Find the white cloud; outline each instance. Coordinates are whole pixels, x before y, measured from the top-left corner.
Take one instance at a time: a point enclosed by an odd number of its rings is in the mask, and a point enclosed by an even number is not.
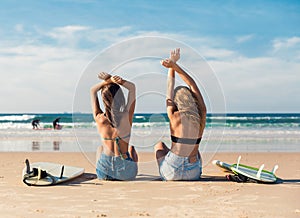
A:
[[[300,77],[299,75],[300,63],[288,61],[274,57],[260,57],[254,58],[241,57],[228,61],[209,61],[214,68],[223,86],[227,104],[228,111],[243,111],[266,112],[272,111],[277,112],[282,112],[286,111],[295,112],[299,110],[300,105],[300,101],[297,94],[300,93]]]
[[[77,44],[82,37],[82,35],[85,35],[85,32],[90,30],[90,27],[84,26],[74,25],[71,25],[67,26],[53,28],[51,31],[44,33],[42,30],[41,33],[57,41],[59,44],[73,47]]]
[[[91,53],[72,49],[55,47],[43,45],[26,45],[20,46],[1,48],[0,53],[5,55],[0,55],[0,67],[1,77],[5,79],[0,80],[1,106],[1,112],[49,112],[70,111],[72,107],[72,100],[74,91],[81,72],[91,58]]]
[[[239,54],[236,52],[231,50],[220,48],[204,47],[202,47],[200,48],[202,52],[200,53],[207,59],[230,59],[237,56]]]
[[[64,46],[74,47],[79,45],[81,42],[85,42],[95,44],[104,43],[108,43],[110,44],[122,40],[130,35],[129,31],[131,30],[131,27],[127,26],[116,28],[112,28],[96,29],[86,26],[72,25],[67,26],[59,27],[54,28],[49,31],[45,33],[43,30],[39,30],[40,33],[55,40],[60,44]]]
[[[283,49],[292,48],[300,45],[300,37],[290,37],[292,38],[282,39],[274,39],[272,43],[273,43],[273,47],[274,51],[277,51]]]
[[[17,32],[23,32],[24,30],[24,26],[21,24],[16,24],[14,28]]]
[[[206,59],[225,59],[223,58],[229,59],[234,57],[238,55],[236,51],[230,50],[223,47],[222,46],[222,40],[217,38],[209,37],[198,37],[188,36],[183,34],[177,33],[164,33],[156,31],[149,31],[151,32],[144,31],[140,31],[136,34],[141,37],[144,36],[153,36],[169,38],[172,40],[175,40],[183,44],[185,44],[195,50],[202,56]]]
[[[72,35],[77,32],[85,31],[91,28],[86,26],[72,25],[68,25],[68,26],[52,28],[54,29],[52,31],[48,33],[48,35],[54,38],[55,38],[59,39],[63,37],[64,38]]]
[[[300,93],[299,61],[295,57],[300,56],[296,49],[300,44],[300,37],[295,37],[284,39],[276,39],[272,41],[273,49],[268,57],[260,57],[250,58],[242,56],[238,51],[230,50],[222,46],[222,40],[205,37],[194,37],[176,33],[146,32],[135,32],[128,26],[117,28],[95,29],[91,27],[74,25],[54,28],[47,32],[39,32],[29,35],[38,35],[39,41],[29,39],[20,44],[23,40],[14,41],[6,41],[0,49],[0,67],[1,77],[6,79],[0,80],[1,112],[59,112],[72,110],[73,97],[75,88],[83,70],[92,59],[96,53],[110,45],[129,38],[139,36],[158,36],[166,38],[175,39],[188,44],[194,48],[195,54],[199,53],[207,59],[209,64],[214,68],[224,90],[229,111],[297,111],[300,106],[299,99],[296,93]],[[144,51],[134,51],[134,44],[130,44],[120,52],[116,50],[101,60],[105,65],[96,64],[89,69],[91,74],[99,70],[108,70],[120,64],[113,61],[116,57],[122,57],[123,62],[134,53],[138,58]],[[147,54],[159,57],[167,57],[170,50],[176,43],[162,44],[163,40],[154,45],[150,42],[143,42],[143,49],[147,50]],[[160,66],[154,67],[139,62],[131,66],[127,65],[119,68],[133,74],[129,75],[151,72],[165,72]],[[186,63],[186,67],[190,67],[196,57],[185,54],[183,49],[181,63]],[[202,77],[199,81],[205,89],[205,96],[209,97],[214,91],[214,87],[210,87],[211,82],[206,84]],[[83,39],[93,44],[88,48],[80,49],[78,45]],[[288,60],[279,56],[284,52],[293,54],[293,58]],[[241,43],[251,39],[250,35],[236,40]],[[42,38],[46,36],[55,41],[48,45]],[[201,75],[203,71],[199,68],[190,70]],[[24,31],[23,26],[15,26],[15,30]],[[94,77],[87,82],[95,82]],[[138,108],[144,110],[139,103]],[[160,93],[166,88],[161,87]],[[165,82],[159,81],[156,85]]]
[[[252,40],[254,38],[254,34],[248,34],[250,35],[246,35],[237,37],[236,38],[237,43],[242,43]]]
[[[279,39],[274,39],[272,42],[272,46],[273,50],[270,53],[270,54],[281,58],[290,61],[300,61],[300,37],[289,37],[291,38]]]
[[[92,30],[85,35],[86,39],[94,43],[98,43],[104,40],[107,42],[114,43],[129,37],[132,33],[128,32],[131,30],[131,27],[127,26],[123,26],[123,27],[116,28],[112,28],[96,29]]]

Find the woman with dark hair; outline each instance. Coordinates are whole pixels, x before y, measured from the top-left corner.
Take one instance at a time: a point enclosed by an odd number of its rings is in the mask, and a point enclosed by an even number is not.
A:
[[[98,130],[103,142],[103,146],[100,147],[100,157],[97,157],[97,162],[96,171],[99,179],[108,180],[131,180],[135,178],[137,174],[137,166],[138,156],[133,146],[129,146],[130,135],[135,107],[136,96],[134,83],[125,80],[118,76],[112,76],[103,72],[98,75],[98,78],[104,80],[91,88],[91,100],[94,119],[97,125]],[[105,112],[101,110],[98,97],[98,92],[100,89]],[[127,104],[123,92],[120,86],[122,86],[128,90]]]
[[[199,180],[202,173],[202,160],[198,149],[205,126],[206,120],[206,107],[202,96],[194,80],[176,63],[180,56],[180,49],[171,51],[170,58],[161,61],[161,64],[168,69],[168,82],[166,103],[167,105],[167,113],[170,121],[171,145],[171,150],[162,142],[158,143],[155,147],[156,158],[159,166],[159,171],[160,175],[163,180]],[[175,71],[180,77],[186,83],[188,87],[183,86],[179,86],[174,90]]]

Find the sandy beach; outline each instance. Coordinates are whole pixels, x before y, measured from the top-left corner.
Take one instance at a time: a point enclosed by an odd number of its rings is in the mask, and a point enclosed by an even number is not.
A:
[[[204,166],[202,180],[195,182],[164,182],[159,180],[157,167],[152,153],[140,153],[140,159],[139,172],[136,181],[124,182],[101,181],[96,178],[94,166],[81,152],[0,152],[0,159],[1,168],[0,175],[0,185],[1,199],[0,208],[2,217],[141,217],[145,216],[156,217],[280,217],[300,217],[300,169],[299,165],[300,159],[300,153],[271,153],[267,152],[259,153],[219,153],[212,155],[214,159],[218,159],[230,163],[235,163],[238,155],[242,154],[242,163],[254,166],[264,163],[266,169],[271,170],[274,164],[278,164],[279,168],[276,174],[281,178],[278,183],[273,185],[250,183],[237,183],[224,180],[226,174],[210,163]],[[85,167],[85,173],[80,177],[70,182],[55,186],[47,187],[29,187],[22,183],[21,173],[24,166],[24,161],[27,157],[32,162],[44,161],[61,163],[67,165]]]

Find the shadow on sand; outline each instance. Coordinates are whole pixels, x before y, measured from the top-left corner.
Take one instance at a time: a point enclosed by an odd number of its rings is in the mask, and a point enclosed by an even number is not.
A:
[[[78,186],[82,184],[100,185],[103,185],[100,182],[100,180],[98,180],[91,182],[91,180],[93,180],[97,179],[97,178],[96,174],[90,173],[85,173],[80,176],[72,180],[64,182],[65,183],[57,184],[60,186]]]
[[[295,184],[300,185],[300,179],[284,179],[278,178],[277,182],[275,183],[278,184]]]
[[[64,186],[78,186],[82,184],[99,185],[103,185],[99,179],[98,181],[96,174],[90,173],[84,173],[84,174],[70,181],[65,182],[57,185]],[[202,175],[200,180],[196,181],[178,181],[181,182],[232,182],[227,180],[225,176],[220,176]],[[134,182],[138,181],[149,182],[155,181],[158,182],[163,180],[158,176],[146,174],[138,174],[135,180],[131,182]],[[284,179],[278,178],[277,182],[275,183],[270,183],[270,185],[283,184],[295,184],[300,185],[300,179]],[[126,181],[126,182],[130,182],[130,181]]]

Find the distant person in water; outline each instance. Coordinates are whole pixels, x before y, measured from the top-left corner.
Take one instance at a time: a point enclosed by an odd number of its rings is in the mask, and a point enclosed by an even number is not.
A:
[[[53,128],[57,130],[61,129],[63,127],[59,124],[59,120],[62,118],[59,117],[57,118],[53,121]]]
[[[202,96],[195,82],[187,72],[186,72],[176,63],[180,57],[180,49],[172,50],[169,58],[161,61],[161,64],[168,69],[168,81],[166,102],[167,112],[170,122],[171,144],[171,148],[168,148],[163,142],[159,142],[155,147],[156,158],[158,163],[160,176],[164,180],[199,180],[202,173],[202,162],[199,150],[199,146],[205,126],[206,120],[206,107]],[[174,91],[175,76],[176,72],[188,87],[184,86],[177,86]]]
[[[131,180],[136,177],[138,169],[137,167],[138,157],[134,147],[129,145],[130,138],[136,99],[136,89],[134,83],[126,80],[118,76],[112,76],[103,72],[98,75],[98,78],[103,80],[103,81],[93,86],[90,90],[93,115],[95,121],[97,125],[97,128],[103,142],[103,146],[100,146],[97,153],[97,162],[96,171],[98,179],[109,180]],[[100,90],[105,112],[100,107],[98,96]],[[121,87],[122,86],[128,90],[127,103]]]
[[[39,124],[40,120],[38,119],[36,119],[31,122],[33,129],[39,129]]]

